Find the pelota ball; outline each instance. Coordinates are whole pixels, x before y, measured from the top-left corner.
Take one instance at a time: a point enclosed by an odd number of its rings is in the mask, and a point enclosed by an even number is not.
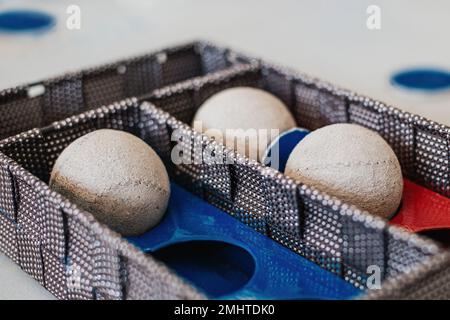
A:
[[[282,101],[273,95],[263,90],[249,87],[236,87],[224,90],[212,96],[202,104],[195,115],[193,122],[193,127],[198,130],[198,125],[201,124],[201,131],[209,136],[217,138],[220,134],[224,139],[217,139],[228,147],[255,160],[261,160],[263,153],[267,147],[276,136],[272,134],[271,130],[275,130],[279,134],[296,126],[296,123],[292,115]],[[252,135],[248,132],[255,132],[258,134]],[[231,128],[234,132],[228,132]]]
[[[169,178],[163,163],[154,150],[143,141],[131,134],[119,130],[102,129],[87,134],[73,141],[58,157],[51,173],[50,187],[72,201],[78,206],[94,215],[99,221],[125,236],[139,235],[156,225],[162,218],[166,210],[170,194]]]
[[[396,211],[402,199],[403,182],[400,164],[394,152],[381,136],[374,132],[361,126],[353,124],[333,124],[314,131],[304,138],[295,148],[289,157],[286,165],[285,174],[307,185],[313,186],[349,204],[355,205],[362,209],[384,218],[390,218]]]

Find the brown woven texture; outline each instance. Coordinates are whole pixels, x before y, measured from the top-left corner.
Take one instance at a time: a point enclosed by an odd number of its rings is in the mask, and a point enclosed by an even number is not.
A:
[[[6,136],[34,127],[49,125],[8,138],[0,143],[0,186],[2,212],[0,216],[0,249],[59,298],[76,299],[203,298],[200,293],[151,257],[140,252],[107,228],[97,223],[90,214],[81,211],[47,187],[49,173],[57,156],[74,139],[98,128],[113,128],[130,132],[142,138],[156,150],[165,162],[173,180],[260,232],[286,246],[360,288],[365,289],[368,265],[378,265],[381,269],[384,282],[381,290],[370,290],[368,298],[411,298],[408,288],[414,288],[415,298],[447,298],[449,261],[446,254],[431,242],[388,225],[383,221],[312,188],[297,183],[278,172],[237,155],[189,128],[188,124],[200,104],[211,95],[227,87],[244,85],[264,88],[281,98],[290,108],[300,126],[314,129],[330,123],[343,122],[357,123],[379,132],[392,146],[402,164],[405,176],[449,198],[449,155],[450,129],[304,75],[255,60],[206,43],[194,43],[173,49],[46,81],[44,94],[37,97],[27,97],[28,85],[0,93],[0,115],[8,115],[10,120],[0,124],[0,134]],[[233,163],[210,165],[196,163],[175,165],[170,161],[171,135],[176,129],[189,138],[179,143],[189,150],[196,143],[201,145],[201,154],[210,152],[234,159]],[[129,96],[141,96],[95,109],[57,122],[50,122]],[[197,78],[152,91],[159,86],[193,77]],[[195,160],[201,155],[195,151],[189,155]]]

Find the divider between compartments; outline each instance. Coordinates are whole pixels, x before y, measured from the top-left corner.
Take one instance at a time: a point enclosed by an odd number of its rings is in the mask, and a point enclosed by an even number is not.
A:
[[[179,120],[189,125],[198,107],[209,97],[213,94],[227,88],[238,86],[260,86],[260,67],[256,64],[250,64],[248,65],[238,65],[203,76],[187,80],[180,83],[155,90],[153,93],[139,97],[140,102],[148,101],[165,111]]]
[[[415,177],[420,183],[445,196],[450,197],[450,129],[448,133],[439,131],[440,128],[414,127],[414,145]]]
[[[298,196],[297,185],[292,179],[288,178],[278,171],[271,168],[261,168],[264,177],[265,191],[267,202],[267,209],[266,220],[269,236],[273,239],[281,243],[297,253],[301,253],[305,227],[304,210],[303,204]]]
[[[299,126],[314,130],[327,125],[338,123],[344,123],[349,122],[349,106],[348,101],[344,95],[340,93],[331,91],[316,85],[305,83],[297,79],[294,79],[293,90],[294,90],[293,107],[293,113]]]
[[[41,126],[43,122],[43,118],[42,109],[43,99],[41,95],[29,97],[27,88],[23,86],[19,86],[11,89],[0,91],[0,107],[2,114],[0,118],[0,138],[6,138],[18,133],[32,128]]]
[[[140,120],[139,127],[140,131],[139,136],[142,139],[153,148],[158,155],[168,164],[172,148],[171,133],[169,129],[168,123],[170,116],[169,114],[157,108],[153,104],[146,102],[140,104],[139,108],[140,110]]]
[[[195,50],[200,53],[201,59],[201,63],[202,73],[205,74],[212,72],[216,72],[216,71],[224,69],[230,66],[232,62],[228,58],[228,54],[229,50],[225,48],[221,48],[206,42],[198,42],[195,46]]]
[[[230,170],[232,206],[231,215],[251,227],[258,232],[267,235],[269,230],[268,229],[266,218],[267,210],[267,201],[263,175],[260,164],[253,160],[250,160],[236,153],[235,158],[233,163],[229,165]]]
[[[84,111],[85,104],[91,102],[85,100],[84,91],[84,82],[81,74],[68,74],[62,79],[44,82],[45,91],[42,95],[43,99],[42,110],[42,124],[48,124],[54,121],[59,120]]]

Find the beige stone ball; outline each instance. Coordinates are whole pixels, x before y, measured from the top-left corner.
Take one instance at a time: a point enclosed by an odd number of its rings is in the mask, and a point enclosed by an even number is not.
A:
[[[73,141],[58,157],[51,173],[50,187],[72,201],[78,206],[94,215],[99,221],[125,236],[132,236],[141,234],[153,227],[160,221],[166,210],[170,194],[169,178],[164,165],[153,149],[143,141],[132,134],[117,130],[101,129],[87,134]]]
[[[401,168],[398,160],[394,152],[384,139],[376,133],[359,125],[351,124],[333,124],[314,131],[304,138],[294,149],[289,157],[286,165],[285,174],[307,185],[314,186],[330,195],[334,196],[347,203],[358,207],[371,213],[384,218],[389,218],[394,214],[399,206],[402,197],[403,183]]]
[[[196,130],[200,131],[224,144],[229,148],[252,159],[261,161],[264,152],[273,139],[280,134],[296,126],[296,123],[291,113],[282,101],[273,95],[263,90],[249,87],[236,87],[224,90],[212,96],[203,103],[195,114],[192,125]]]

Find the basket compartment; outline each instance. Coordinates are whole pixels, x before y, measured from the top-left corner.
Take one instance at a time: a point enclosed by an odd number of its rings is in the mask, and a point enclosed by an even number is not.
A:
[[[438,124],[367,98],[356,96],[352,93],[335,87],[329,84],[294,72],[263,63],[259,67],[252,65],[242,67],[240,72],[219,72],[206,77],[201,81],[185,81],[182,86],[170,86],[160,90],[155,90],[150,96],[140,98],[140,101],[149,101],[184,123],[190,125],[197,110],[204,101],[215,93],[230,87],[243,86],[250,86],[259,88],[269,91],[285,102],[296,119],[298,126],[313,130],[329,124],[345,122],[359,124],[377,132],[388,142],[396,154],[401,164],[404,176],[417,183],[445,196],[450,198],[450,128]]]

